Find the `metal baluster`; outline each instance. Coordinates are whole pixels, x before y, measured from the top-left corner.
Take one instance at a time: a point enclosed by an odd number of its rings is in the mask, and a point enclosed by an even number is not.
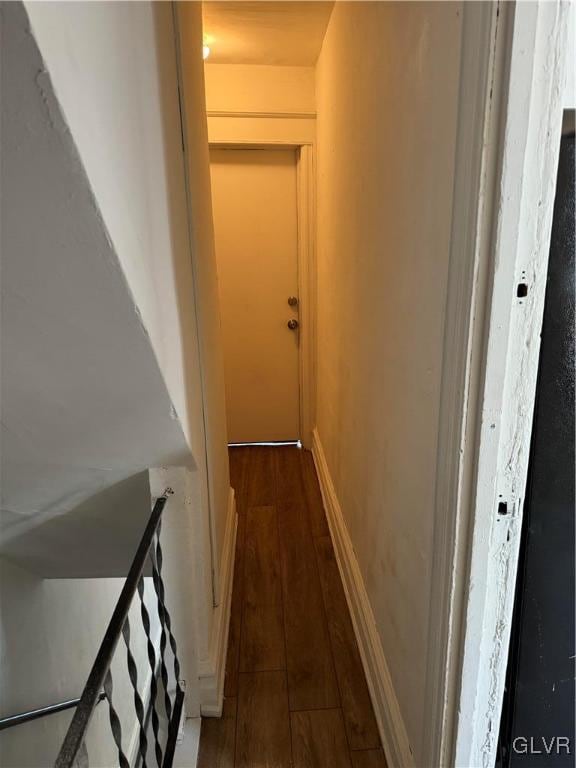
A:
[[[166,606],[165,597],[165,589],[162,574],[163,555],[160,540],[161,520],[156,531],[156,555],[158,571],[158,577],[161,601],[164,613],[164,617],[168,632],[169,641],[174,657],[174,668],[177,690],[180,690],[180,665],[177,653],[177,644],[172,631],[171,618]]]
[[[172,712],[172,704],[170,698],[168,687],[169,681],[165,658],[167,639],[164,609],[160,585],[156,549],[153,541],[150,550],[150,554],[152,562],[153,578],[154,589],[156,593],[159,617],[161,626],[160,649],[160,671],[164,689],[164,696],[166,712],[168,722],[170,721]]]
[[[130,627],[129,618],[127,617],[122,629],[122,634],[126,645],[127,653],[127,661],[129,676],[134,692],[134,702],[136,713],[140,728],[139,739],[139,753],[142,760],[141,764],[142,768],[147,768],[147,763],[146,758],[148,745],[146,735],[144,705],[138,690],[138,673],[136,664],[130,646]]]
[[[89,768],[89,759],[88,752],[86,746],[85,741],[82,741],[76,757],[75,762],[74,768]]]
[[[150,619],[148,611],[144,601],[144,580],[141,576],[138,586],[138,592],[140,599],[142,620],[147,640],[147,652],[152,674],[150,687],[151,695],[151,716],[155,745],[155,755],[158,768],[161,768],[163,755],[162,749],[159,736],[159,717],[156,709],[157,691],[158,693],[156,678],[156,656],[150,633]]]
[[[142,621],[147,640],[147,654],[152,674],[150,688],[152,698],[149,710],[154,734],[156,762],[159,768],[168,768],[172,766],[184,696],[182,686],[176,680],[176,696],[172,705],[168,689],[168,673],[166,665],[167,632],[171,649],[176,653],[176,645],[171,628],[170,617],[164,606],[164,586],[158,564],[155,538],[162,513],[168,497],[174,492],[168,487],[162,496],[157,498],[96,656],[81,696],[77,703],[68,701],[47,709],[57,712],[73,704],[76,709],[56,760],[56,768],[71,768],[74,764],[86,766],[85,736],[94,708],[101,696],[102,687],[108,703],[111,730],[118,753],[119,768],[131,768],[123,750],[121,723],[113,702],[113,682],[110,668],[120,635],[124,637],[128,658],[128,670],[134,693],[135,706],[140,728],[140,747],[139,756],[142,760],[142,768],[146,768],[148,741],[146,737],[147,715],[138,687],[137,668],[130,644],[130,628],[128,613],[136,591],[139,593]],[[147,558],[151,558],[154,589],[156,594],[161,633],[159,658],[152,641],[150,615],[144,601],[144,570]],[[159,691],[156,662],[160,663],[160,675],[163,683],[168,723],[167,741],[163,751],[160,740],[160,719],[156,704]],[[179,673],[179,664],[176,658],[175,671]],[[161,569],[162,552],[158,545]]]
[[[109,716],[112,733],[118,751],[120,768],[130,768],[129,762],[122,748],[122,736],[120,720],[116,711],[113,705],[112,698],[113,687],[111,671],[107,670],[103,685],[109,707]]]

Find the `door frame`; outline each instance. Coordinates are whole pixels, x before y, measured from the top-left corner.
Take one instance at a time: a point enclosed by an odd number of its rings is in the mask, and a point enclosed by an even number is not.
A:
[[[430,624],[425,711],[429,719],[423,751],[431,765],[483,768],[494,766],[505,680],[531,434],[562,117],[569,58],[568,34],[570,9],[566,3],[533,2],[464,4],[461,83],[448,298],[447,302],[436,488]],[[517,290],[520,284],[526,285],[527,295]]]
[[[315,425],[316,361],[316,280],[314,146],[312,141],[301,141],[296,142],[260,139],[256,142],[245,139],[232,140],[211,138],[209,142],[210,149],[275,149],[295,152],[296,160],[297,206],[297,258],[299,313],[299,412],[300,440],[305,448],[312,449],[312,431]]]

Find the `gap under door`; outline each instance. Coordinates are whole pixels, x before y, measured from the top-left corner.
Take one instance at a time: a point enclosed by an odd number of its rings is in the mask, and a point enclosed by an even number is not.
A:
[[[299,312],[298,299],[297,160],[295,149],[248,149],[212,147],[210,151],[213,208],[225,371],[228,437],[230,443],[293,441],[300,438]]]

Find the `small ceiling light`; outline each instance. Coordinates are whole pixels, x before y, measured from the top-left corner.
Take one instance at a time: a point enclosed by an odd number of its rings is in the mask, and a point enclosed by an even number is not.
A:
[[[210,53],[210,48],[208,45],[204,44],[203,47],[203,59],[205,60],[209,57]]]

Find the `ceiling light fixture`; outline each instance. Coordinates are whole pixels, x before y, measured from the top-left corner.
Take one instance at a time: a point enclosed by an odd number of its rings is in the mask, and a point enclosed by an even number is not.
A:
[[[210,54],[210,48],[208,45],[204,44],[203,47],[203,59],[206,60]]]

